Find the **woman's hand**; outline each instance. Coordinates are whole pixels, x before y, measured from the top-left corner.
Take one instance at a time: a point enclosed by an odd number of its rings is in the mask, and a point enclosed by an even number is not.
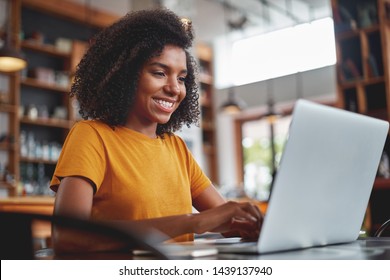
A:
[[[240,236],[245,239],[257,239],[259,235],[263,220],[263,216],[258,207],[248,202],[241,203],[230,201],[214,208],[209,209],[194,215],[195,223],[195,233],[214,232],[222,233],[225,237],[236,236]]]

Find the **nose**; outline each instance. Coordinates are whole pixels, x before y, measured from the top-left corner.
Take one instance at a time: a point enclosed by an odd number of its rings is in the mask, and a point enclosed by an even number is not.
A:
[[[173,95],[179,95],[180,93],[180,87],[178,81],[175,79],[169,79],[164,87],[164,91]]]

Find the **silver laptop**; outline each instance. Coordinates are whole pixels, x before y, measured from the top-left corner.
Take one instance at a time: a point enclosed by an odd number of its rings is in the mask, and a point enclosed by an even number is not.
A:
[[[222,245],[217,245],[218,252],[245,252],[266,253],[342,243],[351,242],[358,238],[388,131],[389,126],[387,122],[362,115],[331,107],[318,104],[304,100],[298,100],[294,108],[292,122],[290,126],[289,135],[275,179],[264,222],[258,242],[250,245],[245,243]]]

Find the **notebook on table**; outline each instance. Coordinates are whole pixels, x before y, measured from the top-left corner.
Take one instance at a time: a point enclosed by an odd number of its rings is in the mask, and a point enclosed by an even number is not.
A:
[[[275,180],[261,232],[257,242],[220,245],[215,245],[219,252],[237,252],[266,253],[348,242],[354,241],[358,238],[388,131],[389,126],[387,122],[362,115],[304,100],[300,100],[295,103],[289,134]]]

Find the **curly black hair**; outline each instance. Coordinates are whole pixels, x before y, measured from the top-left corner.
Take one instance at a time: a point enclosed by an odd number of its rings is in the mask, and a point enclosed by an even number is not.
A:
[[[184,125],[199,124],[200,113],[198,88],[196,80],[197,66],[195,59],[191,56],[188,50],[192,45],[193,35],[191,23],[178,17],[174,12],[164,8],[130,12],[112,25],[106,28],[99,33],[77,67],[74,82],[71,88],[70,97],[76,97],[79,102],[80,112],[83,119],[96,119],[106,123],[112,127],[124,125],[129,111],[134,101],[141,69],[145,63],[153,57],[160,55],[166,45],[174,45],[180,47],[186,52],[188,73],[185,80],[186,96],[168,122],[164,124],[158,124],[156,134],[161,136],[165,133],[172,133],[178,130]]]

